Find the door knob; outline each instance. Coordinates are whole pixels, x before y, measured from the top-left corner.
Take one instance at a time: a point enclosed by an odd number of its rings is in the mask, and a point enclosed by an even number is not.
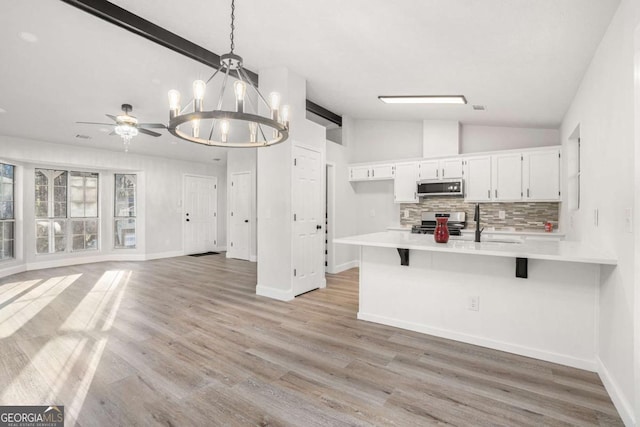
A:
[[[316,225],[316,229],[319,230],[323,227],[320,225]]]
[[[244,220],[245,223],[248,223],[250,221],[248,220]]]
[[[186,213],[186,216],[189,216],[189,213]]]
[[[186,221],[189,222],[191,220],[187,218]]]

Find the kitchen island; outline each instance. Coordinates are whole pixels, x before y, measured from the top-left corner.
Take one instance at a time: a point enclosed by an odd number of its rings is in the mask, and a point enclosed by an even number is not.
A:
[[[359,319],[375,322],[470,343],[585,369],[596,370],[597,318],[600,276],[611,272],[617,262],[614,256],[576,242],[560,241],[536,241],[520,243],[487,242],[477,243],[466,240],[451,240],[446,244],[435,244],[432,235],[412,234],[404,232],[388,231],[378,233],[335,239],[335,243],[360,246]],[[525,278],[516,276],[524,261]]]

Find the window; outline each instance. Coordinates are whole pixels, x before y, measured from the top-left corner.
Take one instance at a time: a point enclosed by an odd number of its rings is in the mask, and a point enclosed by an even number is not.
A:
[[[35,205],[36,227],[36,253],[40,254],[93,249],[98,249],[98,174],[94,173],[41,169],[35,169]],[[71,240],[71,247],[67,244]]]
[[[114,217],[114,247],[119,249],[124,248],[136,248],[136,220],[137,198],[136,192],[137,182],[137,176],[134,174],[115,174]]]
[[[0,261],[13,258],[14,257],[15,211],[15,191],[14,182],[15,166],[7,164],[0,163]]]

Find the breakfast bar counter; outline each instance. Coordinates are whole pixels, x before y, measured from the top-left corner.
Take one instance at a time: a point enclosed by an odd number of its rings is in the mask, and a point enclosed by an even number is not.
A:
[[[520,243],[494,241],[478,242],[454,238],[445,244],[435,243],[433,236],[396,231],[389,231],[335,239],[335,243],[360,246],[359,319],[380,323],[590,370],[596,370],[597,312],[601,274],[610,274],[615,268],[616,258],[604,251],[575,242],[563,241],[524,241]],[[519,263],[513,260],[524,260],[525,278],[518,276]]]

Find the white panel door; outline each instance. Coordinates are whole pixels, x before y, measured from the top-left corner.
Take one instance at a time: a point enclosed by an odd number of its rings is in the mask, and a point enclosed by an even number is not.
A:
[[[465,187],[465,201],[474,202],[485,202],[491,200],[491,156],[480,156],[478,157],[472,157],[465,159],[465,179],[464,183]]]
[[[417,203],[418,201],[417,191],[418,169],[418,164],[414,162],[412,163],[400,163],[396,164],[396,172],[394,182],[394,203]]]
[[[251,172],[231,173],[230,204],[230,223],[229,246],[227,254],[228,257],[246,260],[250,260],[250,250],[251,228],[252,224],[251,217]]]
[[[493,192],[492,196],[494,201],[517,201],[522,200],[522,157],[520,153],[513,154],[497,155],[493,156],[492,168],[493,174]]]
[[[322,203],[322,160],[320,152],[294,145],[293,150],[294,162],[292,178],[293,186],[292,198],[293,218],[293,286],[294,294],[298,295],[320,287],[324,276],[324,231],[322,225],[324,223]]]
[[[433,160],[431,161],[424,161],[419,163],[419,180],[434,179],[440,179],[439,160]]]
[[[185,175],[184,182],[184,250],[185,254],[192,254],[201,253],[214,250],[217,244],[217,178],[213,177],[204,177]]]
[[[524,196],[526,200],[560,200],[560,152],[557,148],[552,150],[526,153],[524,156],[523,167],[523,180]]]
[[[441,178],[463,178],[463,164],[462,159],[458,158],[456,159],[445,159],[440,161],[441,171]]]

